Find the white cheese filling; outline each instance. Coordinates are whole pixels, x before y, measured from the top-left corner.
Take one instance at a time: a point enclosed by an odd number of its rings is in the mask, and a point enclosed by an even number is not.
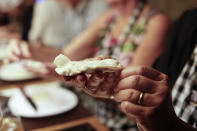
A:
[[[97,70],[102,70],[104,72],[114,72],[118,70],[121,70],[123,67],[117,60],[113,59],[94,60],[90,59],[92,60],[75,61],[72,61],[67,57],[61,54],[55,58],[54,62],[57,67],[55,70],[59,75],[71,76],[85,72],[89,73],[93,72]]]

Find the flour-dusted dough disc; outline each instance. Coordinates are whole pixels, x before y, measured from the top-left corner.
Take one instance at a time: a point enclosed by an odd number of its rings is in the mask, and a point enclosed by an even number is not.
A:
[[[72,61],[67,57],[61,54],[55,58],[54,62],[57,67],[55,70],[59,75],[70,76],[76,75],[79,74],[83,72],[91,73],[97,71],[97,70],[105,72],[113,72],[120,71],[123,67],[117,60],[113,59],[106,59],[100,60],[90,59],[79,61]]]

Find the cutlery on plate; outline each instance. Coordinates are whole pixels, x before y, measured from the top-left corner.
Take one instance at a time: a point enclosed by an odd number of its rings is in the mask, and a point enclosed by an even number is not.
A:
[[[26,99],[34,109],[35,110],[37,111],[37,106],[36,105],[30,96],[28,96],[24,89],[24,86],[20,85],[19,84],[19,88],[21,92]]]

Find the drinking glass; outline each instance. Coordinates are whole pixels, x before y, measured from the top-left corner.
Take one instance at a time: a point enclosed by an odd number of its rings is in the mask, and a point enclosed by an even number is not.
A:
[[[23,128],[22,122],[19,116],[17,116],[12,113],[7,105],[7,103],[3,105],[2,105],[0,109],[0,131],[24,131],[24,126]]]

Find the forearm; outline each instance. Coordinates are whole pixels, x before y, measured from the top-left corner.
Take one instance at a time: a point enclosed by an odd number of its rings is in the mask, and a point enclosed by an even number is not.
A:
[[[165,42],[164,42],[170,26],[170,22],[168,18],[164,15],[163,14],[159,14],[150,19],[146,28],[146,32],[144,34],[143,40],[142,40],[135,53],[135,56],[133,60],[132,61],[131,66],[145,65],[146,66],[152,66],[157,58],[161,55],[165,46]]]
[[[64,48],[63,48],[62,52],[72,60],[82,60],[86,58],[92,57],[96,41],[97,41],[98,37],[99,37],[97,31],[99,29],[89,29],[83,32],[77,37],[69,44]]]
[[[111,14],[111,9],[109,9],[94,22],[84,31],[67,46],[62,50],[63,54],[67,55],[71,60],[80,60],[94,56],[93,55],[95,46],[96,46],[95,44],[99,38],[100,37],[100,33],[104,27],[103,26],[104,21],[108,18],[109,14]]]
[[[79,45],[82,43],[78,43],[72,44],[72,43],[66,47],[62,50],[62,53],[67,56],[72,60],[83,60],[83,59],[91,57],[93,53],[94,47],[90,45],[91,46],[86,45],[88,46]]]

